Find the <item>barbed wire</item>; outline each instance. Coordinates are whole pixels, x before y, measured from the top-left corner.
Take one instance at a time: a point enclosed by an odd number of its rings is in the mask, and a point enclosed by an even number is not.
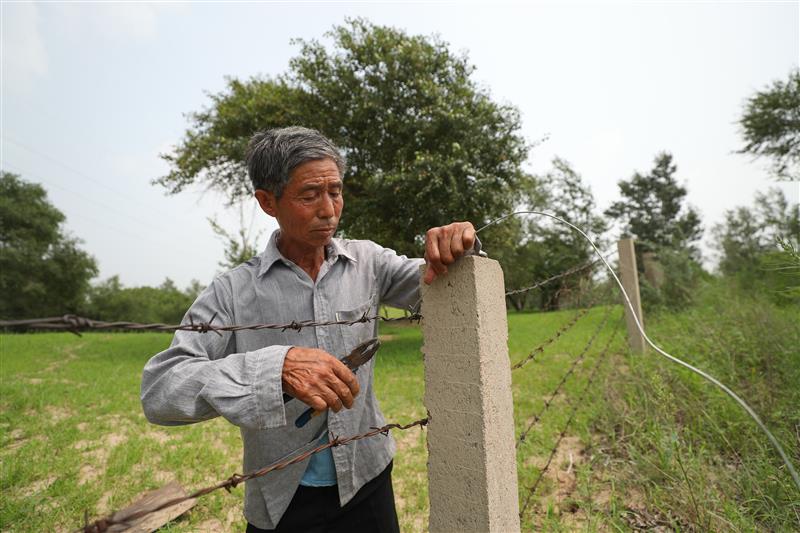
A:
[[[311,327],[324,327],[337,325],[350,326],[357,324],[379,321],[384,322],[419,322],[423,317],[418,312],[405,317],[398,317],[390,318],[379,315],[369,315],[365,313],[359,318],[348,320],[324,321],[294,321],[282,324],[267,324],[261,323],[241,325],[214,325],[215,313],[208,322],[196,322],[190,317],[190,324],[171,325],[160,323],[139,323],[127,321],[120,321],[112,322],[95,320],[75,315],[65,315],[58,317],[0,321],[0,328],[18,328],[68,331],[80,336],[80,331],[95,330],[157,331],[162,332],[187,331],[202,333],[213,332],[219,335],[223,332],[233,332],[245,330],[257,330],[268,329],[285,331],[290,330],[298,331]]]
[[[590,310],[594,307],[595,303],[610,292],[610,287],[600,294],[595,294],[589,302],[586,307],[579,309],[570,320],[565,323],[551,336],[539,345],[530,351],[528,355],[516,363],[512,365],[511,370],[516,370],[535,360],[537,356],[544,352],[545,348],[557,340],[568,331],[577,324],[580,319],[587,315]]]
[[[532,498],[535,494],[541,481],[548,470],[557,452],[560,445],[575,417],[578,407],[583,404],[583,400],[596,377],[599,369],[603,362],[606,360],[611,342],[609,341],[597,358],[593,366],[586,383],[578,399],[572,404],[572,408],[570,414],[553,447],[545,464],[533,484],[529,487],[527,495],[520,513],[520,519],[522,520]],[[615,332],[620,328],[616,327]]]
[[[229,492],[240,484],[252,479],[265,476],[270,473],[303,461],[316,454],[325,450],[368,438],[381,434],[385,436],[393,429],[400,430],[407,430],[417,426],[422,427],[429,423],[429,416],[404,425],[391,423],[364,433],[347,437],[340,437],[331,435],[330,441],[287,460],[273,464],[246,474],[234,474],[225,480],[210,486],[199,489],[188,495],[172,499],[152,508],[138,511],[121,519],[114,519],[116,513],[112,513],[91,523],[87,523],[75,532],[92,533],[104,533],[113,525],[126,525],[145,516],[179,504],[211,493],[224,488]]]
[[[534,290],[557,280],[593,267],[601,262],[600,258],[596,260],[571,268],[561,273],[549,277],[530,286],[512,290],[506,292],[504,296],[510,296]],[[611,252],[605,256],[610,257],[616,252]]]
[[[540,410],[533,418],[526,428],[522,431],[517,441],[517,449],[524,442],[527,435],[548,409],[567,380],[574,372],[579,364],[582,362],[602,330],[606,325],[611,315],[611,308],[609,308],[602,320],[580,353],[573,361],[570,367],[561,379]],[[605,351],[615,338],[619,328],[615,327],[611,336],[603,349]]]
[[[261,323],[241,325],[214,325],[215,313],[208,322],[194,322],[190,315],[190,324],[143,323],[131,321],[110,321],[96,320],[73,314],[67,314],[55,317],[37,318],[14,320],[0,320],[0,329],[15,328],[41,330],[59,330],[68,331],[80,336],[81,331],[96,330],[156,331],[161,332],[188,331],[202,333],[212,332],[216,333],[268,329],[285,331],[290,330],[298,331],[310,327],[325,327],[337,325],[351,326],[357,324],[376,321],[387,322],[419,322],[423,318],[421,314],[413,309],[419,309],[420,300],[412,307],[409,316],[391,318],[379,315],[370,316],[365,313],[358,319],[329,321],[296,321],[280,324],[271,324]],[[559,274],[550,277],[531,286],[506,292],[506,296],[530,291],[562,278],[589,268],[600,262],[599,260],[573,267]],[[598,298],[594,298],[587,306],[592,307]],[[606,255],[612,256],[613,252]]]
[[[208,322],[181,324],[176,326],[164,324],[142,324],[131,322],[109,322],[97,321],[73,315],[43,319],[34,319],[18,321],[0,321],[0,328],[13,327],[66,330],[76,333],[84,329],[121,329],[137,331],[190,331],[204,333],[211,331],[219,335],[223,332],[266,329],[293,330],[299,331],[304,328],[337,325],[351,326],[356,324],[377,321],[391,322],[400,321],[419,321],[423,317],[416,312],[409,317],[388,318],[378,315],[369,317],[366,313],[355,320],[317,322],[307,321],[284,324],[259,324],[218,326],[212,325],[216,314]],[[427,424],[427,417],[406,426],[390,424],[363,434],[345,438],[336,438],[329,443],[309,451],[285,463],[279,463],[253,473],[244,475],[235,474],[223,482],[200,490],[188,496],[167,502],[155,509],[143,511],[125,518],[125,522],[222,488],[228,490],[249,479],[289,466],[325,449],[387,432],[391,429],[406,429]],[[577,402],[573,404],[569,417],[535,482],[530,488],[519,516],[524,515],[537,489],[550,466],[566,433],[573,421],[578,409],[597,375],[598,370],[605,359],[612,341],[608,341],[604,350],[598,357]],[[732,391],[710,375],[663,351],[648,338],[635,315],[634,321],[647,342],[661,355],[695,372],[719,387],[741,405],[767,435],[780,454],[796,483],[800,487],[796,472],[777,441],[748,405]],[[535,349],[524,359],[512,366],[513,371],[520,368],[531,361],[587,314],[599,296],[595,296],[587,308],[581,310],[551,338]],[[601,256],[597,261],[568,270],[529,287],[505,293],[509,295],[535,289],[545,284],[587,268],[602,261],[620,287],[626,304],[633,307],[618,278],[606,260]],[[115,523],[112,516],[86,525],[81,531],[102,532]],[[532,212],[534,214],[547,216],[568,224],[586,238],[599,255],[599,250],[583,231],[571,224],[549,214]],[[555,393],[560,389],[580,362],[573,362],[573,366],[562,379]],[[609,318],[607,312],[604,323]]]
[[[581,235],[589,244],[595,253],[599,257],[619,288],[624,300],[623,304],[630,310],[632,320],[644,339],[660,356],[693,372],[720,389],[739,405],[756,424],[768,439],[786,467],[796,487],[800,492],[800,476],[780,443],[751,406],[729,387],[707,372],[667,352],[652,341],[646,333],[637,315],[630,298],[617,274],[606,260],[593,240],[581,229],[567,220],[552,214],[533,210],[524,210],[510,213],[493,220],[476,230],[476,234],[495,224],[514,216],[527,215],[543,216],[557,221],[569,227]]]

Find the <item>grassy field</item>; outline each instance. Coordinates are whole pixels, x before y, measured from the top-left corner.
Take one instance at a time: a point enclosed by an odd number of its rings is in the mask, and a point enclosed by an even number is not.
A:
[[[627,357],[616,372],[609,374],[606,386],[594,400],[606,406],[593,423],[595,434],[590,451],[592,467],[586,470],[587,486],[612,486],[626,496],[628,508],[636,501],[637,513],[621,515],[628,522],[669,524],[673,529],[703,531],[800,531],[800,494],[768,440],[753,423],[727,396],[692,374],[651,354],[646,357]],[[800,463],[800,309],[794,307],[777,308],[762,297],[744,294],[722,283],[704,288],[693,308],[680,313],[660,315],[650,322],[650,333],[666,350],[711,373],[738,392],[751,405],[784,446],[796,468]]]
[[[629,356],[619,335],[571,426],[523,521],[525,530],[570,531],[617,531],[659,527],[677,530],[789,531],[800,527],[800,498],[768,444],[726,398],[692,377],[650,356]],[[67,531],[80,525],[85,510],[93,518],[125,505],[139,493],[176,479],[191,490],[241,471],[241,445],[238,430],[220,419],[196,425],[166,428],[147,424],[138,401],[140,371],[147,358],[169,344],[169,334],[86,334],[80,338],[64,333],[0,336],[2,358],[0,368],[2,495],[0,522],[3,531]],[[761,302],[744,301],[724,306],[713,293],[695,309],[681,314],[659,316],[647,322],[652,336],[742,390],[800,464],[800,374],[798,310],[778,310]],[[587,378],[589,369],[619,323],[621,308],[596,308],[534,361],[513,373],[517,434],[539,410],[608,313],[608,321],[576,370],[517,452],[521,500],[545,462]],[[393,324],[381,326],[385,341],[376,364],[376,386],[388,421],[407,422],[424,416],[420,328]],[[395,462],[395,489],[402,531],[426,531],[427,501],[425,434],[420,429],[395,434],[400,449]],[[163,529],[167,531],[243,531],[241,487],[229,494],[223,491],[202,498],[194,509]],[[519,360],[573,316],[574,310],[561,312],[509,314],[509,344],[512,363]]]

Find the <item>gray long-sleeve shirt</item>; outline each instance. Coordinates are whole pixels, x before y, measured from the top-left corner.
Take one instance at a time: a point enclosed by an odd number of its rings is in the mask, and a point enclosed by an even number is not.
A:
[[[146,415],[151,422],[166,425],[188,424],[221,416],[240,427],[244,446],[244,472],[252,471],[282,459],[298,448],[310,449],[326,427],[332,435],[349,436],[386,424],[373,391],[373,360],[358,369],[360,391],[352,408],[315,418],[301,430],[292,423],[308,407],[297,399],[284,405],[281,375],[285,354],[292,346],[317,347],[341,358],[361,342],[377,335],[377,322],[349,326],[308,327],[301,330],[248,330],[221,334],[177,331],[170,348],[154,356],[144,368],[140,398]],[[219,277],[196,299],[183,321],[208,322],[216,313],[215,324],[288,323],[295,321],[349,320],[377,313],[380,302],[403,308],[414,304],[418,297],[421,259],[409,259],[370,241],[332,239],[316,281],[278,252],[276,230],[263,253]],[[382,471],[392,459],[396,447],[391,437],[377,436],[332,449],[342,506],[365,484]],[[246,483],[244,513],[249,522],[262,529],[274,529],[290,502],[309,461],[305,461]]]

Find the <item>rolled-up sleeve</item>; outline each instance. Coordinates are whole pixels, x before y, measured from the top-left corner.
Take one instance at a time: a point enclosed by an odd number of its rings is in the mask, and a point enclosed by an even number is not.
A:
[[[252,429],[265,429],[283,426],[286,422],[281,377],[284,359],[291,346],[275,345],[248,352],[236,352],[235,334],[223,331],[220,336],[211,331],[205,333],[177,331],[170,347],[151,358],[144,368],[141,389],[141,401],[146,418],[151,422],[163,425],[179,425],[197,422],[221,416],[237,426]],[[223,282],[216,280],[197,299],[185,316],[183,323],[199,323],[213,320],[213,324],[232,324],[230,292]]]

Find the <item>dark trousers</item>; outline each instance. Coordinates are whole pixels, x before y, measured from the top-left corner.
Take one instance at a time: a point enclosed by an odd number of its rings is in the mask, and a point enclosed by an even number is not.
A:
[[[399,533],[399,528],[391,480],[392,462],[385,470],[374,479],[365,484],[344,507],[340,507],[338,490],[338,486],[324,487],[313,487],[299,486],[289,506],[274,530],[262,530],[249,523],[245,533],[282,533],[295,532],[328,533]]]

